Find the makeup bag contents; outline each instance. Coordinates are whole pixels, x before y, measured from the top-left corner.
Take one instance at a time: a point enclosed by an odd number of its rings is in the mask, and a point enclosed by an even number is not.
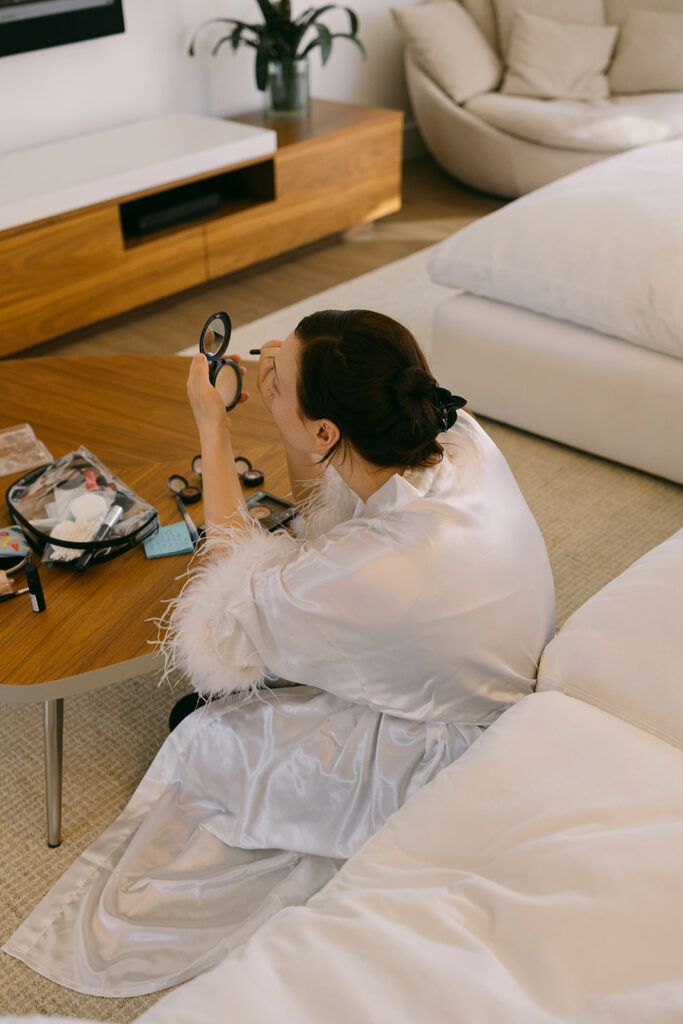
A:
[[[52,455],[43,443],[36,436],[32,427],[27,423],[0,430],[0,477],[24,471],[35,467],[53,459]]]
[[[12,521],[20,526],[30,546],[41,553],[44,564],[67,563],[82,571],[88,564],[105,561],[140,543],[159,529],[158,511],[128,487],[85,447],[81,446],[77,451],[71,452],[49,465],[40,467],[16,481],[8,489],[6,497]]]

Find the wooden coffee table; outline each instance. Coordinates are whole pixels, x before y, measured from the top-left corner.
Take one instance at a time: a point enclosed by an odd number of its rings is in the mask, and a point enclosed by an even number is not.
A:
[[[113,683],[150,670],[161,663],[151,644],[157,633],[152,620],[164,613],[164,601],[179,593],[177,576],[183,572],[191,556],[183,555],[147,560],[141,545],[104,565],[90,566],[82,575],[67,566],[40,569],[47,610],[36,615],[26,595],[0,604],[0,701],[44,703],[45,758],[48,844],[54,846],[61,842],[61,791],[63,698]],[[186,395],[188,359],[175,356],[61,357],[0,362],[0,429],[28,421],[56,459],[83,444],[123,481],[158,509],[162,526],[180,520],[175,501],[166,487],[169,474],[180,473],[191,479],[191,459],[199,450],[198,436]],[[267,490],[283,496],[289,491],[285,460],[276,429],[262,404],[255,383],[255,363],[247,364],[246,388],[253,397],[232,414],[234,454],[244,455],[265,472]],[[202,503],[189,507],[195,523],[203,522]],[[0,508],[0,525],[9,525],[10,519],[5,501]],[[17,474],[0,478],[3,495]]]

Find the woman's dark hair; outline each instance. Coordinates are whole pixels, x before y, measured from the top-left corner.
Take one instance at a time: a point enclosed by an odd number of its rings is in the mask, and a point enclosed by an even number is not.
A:
[[[295,332],[301,343],[297,395],[300,412],[309,420],[329,418],[340,429],[341,439],[324,455],[326,460],[346,441],[368,462],[381,467],[410,467],[431,465],[443,459],[443,448],[436,438],[444,426],[433,399],[436,383],[419,346],[409,330],[388,316],[368,310],[327,310],[305,317],[298,325]]]

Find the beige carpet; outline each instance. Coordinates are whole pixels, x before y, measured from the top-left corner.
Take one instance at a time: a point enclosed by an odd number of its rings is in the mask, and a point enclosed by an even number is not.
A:
[[[41,707],[0,705],[0,876],[1,880],[0,942],[4,941],[73,860],[121,811],[165,736],[168,711],[184,688],[181,681],[174,692],[158,686],[157,676],[149,675],[65,701],[64,795],[63,846],[51,851],[45,845]],[[646,551],[683,526],[683,488],[498,424],[481,420],[507,458],[546,538],[556,582],[558,626],[584,601]],[[47,1013],[128,1023],[161,996],[155,995],[124,1000],[99,999],[61,989],[0,952],[0,1013]],[[260,324],[241,340],[248,346],[269,324]],[[364,284],[363,295],[376,284],[376,278]]]
[[[433,313],[439,303],[453,294],[453,289],[434,283],[429,276],[427,268],[429,257],[437,245],[432,245],[340,284],[336,285],[237,328],[232,335],[229,351],[249,359],[249,349],[259,347],[269,339],[286,337],[304,316],[321,309],[367,308],[389,315],[403,324],[412,332],[427,355],[430,351]],[[177,353],[181,355],[192,355],[197,351],[195,344]]]

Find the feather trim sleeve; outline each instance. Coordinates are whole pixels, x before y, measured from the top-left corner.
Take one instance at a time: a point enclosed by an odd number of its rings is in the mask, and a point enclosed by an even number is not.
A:
[[[360,499],[351,490],[334,467],[328,465],[317,481],[310,496],[299,505],[301,515],[294,520],[293,527],[297,536],[310,540],[316,539],[341,523],[352,518]]]
[[[191,563],[185,583],[178,597],[170,603],[163,618],[159,621],[160,637],[158,644],[165,660],[164,678],[172,671],[179,671],[186,675],[197,692],[205,696],[251,692],[269,676],[268,651],[252,627],[255,618],[248,608],[254,601],[254,581],[262,571],[285,565],[300,549],[300,543],[283,530],[268,533],[248,518],[238,532],[229,530],[207,543],[201,556]]]

